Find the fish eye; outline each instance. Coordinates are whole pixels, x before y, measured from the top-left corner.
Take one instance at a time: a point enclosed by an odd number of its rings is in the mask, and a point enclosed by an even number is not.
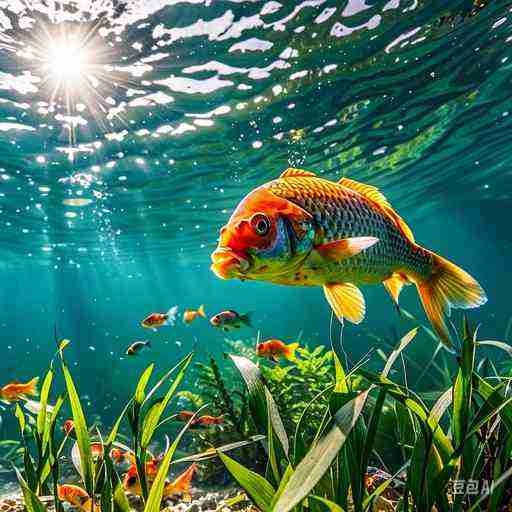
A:
[[[258,235],[263,236],[267,235],[270,230],[271,224],[270,220],[265,214],[261,213],[255,213],[251,218],[251,224],[255,231]]]

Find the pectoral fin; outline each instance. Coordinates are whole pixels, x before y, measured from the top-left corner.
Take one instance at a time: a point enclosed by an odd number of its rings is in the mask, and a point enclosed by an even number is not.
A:
[[[402,289],[404,285],[409,284],[407,277],[397,273],[393,273],[391,277],[382,282],[389,294],[396,305],[398,310],[400,311],[399,306],[399,296]]]
[[[365,300],[360,290],[354,285],[350,283],[342,283],[338,284],[328,284],[324,286],[324,291],[326,298],[334,312],[339,319],[345,318],[353,323],[358,324],[364,319],[365,313]]]
[[[352,238],[342,239],[315,246],[315,250],[323,257],[331,260],[340,261],[356,255],[374,245],[380,240],[374,237],[354,237]]]

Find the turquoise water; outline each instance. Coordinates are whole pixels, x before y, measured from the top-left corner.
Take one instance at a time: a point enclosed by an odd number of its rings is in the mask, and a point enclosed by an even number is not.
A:
[[[136,374],[152,360],[166,368],[194,346],[200,357],[226,350],[222,335],[202,319],[155,333],[143,330],[138,323],[151,312],[164,312],[177,303],[182,310],[205,304],[208,315],[230,308],[253,314],[254,328],[242,331],[239,336],[295,340],[299,334],[312,345],[329,343],[330,312],[320,290],[218,280],[208,269],[220,228],[243,195],[291,166],[310,168],[333,180],[343,175],[378,186],[412,227],[418,241],[462,266],[482,282],[490,303],[471,314],[486,338],[504,340],[509,319],[511,170],[512,11],[510,2],[435,1],[306,0],[302,2],[218,1],[39,2],[7,0],[0,7],[0,267],[2,279],[0,319],[3,353],[0,369],[3,382],[41,374],[55,350],[54,332],[73,341],[66,351],[91,412],[107,420],[114,416],[132,391]],[[367,333],[383,337],[405,332],[410,323],[400,318],[381,286],[366,289],[367,319],[360,327],[347,326],[343,344],[354,362],[377,343]],[[129,360],[123,352],[136,339],[152,339],[153,349]],[[432,352],[433,341],[423,334],[411,349],[420,363]],[[415,291],[408,289],[401,298],[403,306],[425,321]]]

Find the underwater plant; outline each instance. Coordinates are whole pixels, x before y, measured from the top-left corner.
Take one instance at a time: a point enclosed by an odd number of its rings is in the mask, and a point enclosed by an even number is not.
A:
[[[477,349],[495,348],[511,355],[511,347],[501,342],[477,339],[477,332],[465,319],[461,336],[462,343],[457,369],[451,383],[431,407],[406,385],[389,378],[390,372],[399,357],[418,332],[416,328],[407,333],[388,356],[384,367],[379,374],[360,367],[347,373],[337,355],[333,355],[334,384],[324,388],[323,393],[328,399],[322,421],[310,445],[301,444],[299,435],[308,419],[308,412],[304,412],[296,428],[295,441],[291,443],[279,410],[259,368],[248,358],[232,355],[232,360],[246,383],[253,420],[266,435],[267,466],[265,472],[256,472],[224,454],[219,454],[227,469],[262,511],[285,512],[296,510],[364,511],[374,507],[378,510],[431,511],[497,511],[512,504],[509,492],[512,473],[512,407],[508,380],[497,373],[482,377],[475,356]],[[391,407],[396,421],[396,439],[403,457],[391,472],[371,467],[369,463],[383,465],[383,460],[374,449],[380,423],[386,407]]]

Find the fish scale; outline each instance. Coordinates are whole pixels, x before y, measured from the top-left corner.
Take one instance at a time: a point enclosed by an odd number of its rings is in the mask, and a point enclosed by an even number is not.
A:
[[[372,201],[341,185],[318,178],[289,177],[275,180],[269,184],[269,189],[273,194],[293,202],[313,215],[317,236],[314,242],[321,244],[352,237],[371,236],[378,238],[379,242],[356,256],[340,261],[335,261],[323,265],[324,277],[339,278],[341,274],[344,279],[354,282],[379,282],[385,280],[394,272],[400,270],[407,270],[422,276],[431,272],[431,258],[428,253],[409,241],[393,220]],[[317,270],[314,256],[305,261],[303,269],[307,276],[307,267],[312,266]]]

